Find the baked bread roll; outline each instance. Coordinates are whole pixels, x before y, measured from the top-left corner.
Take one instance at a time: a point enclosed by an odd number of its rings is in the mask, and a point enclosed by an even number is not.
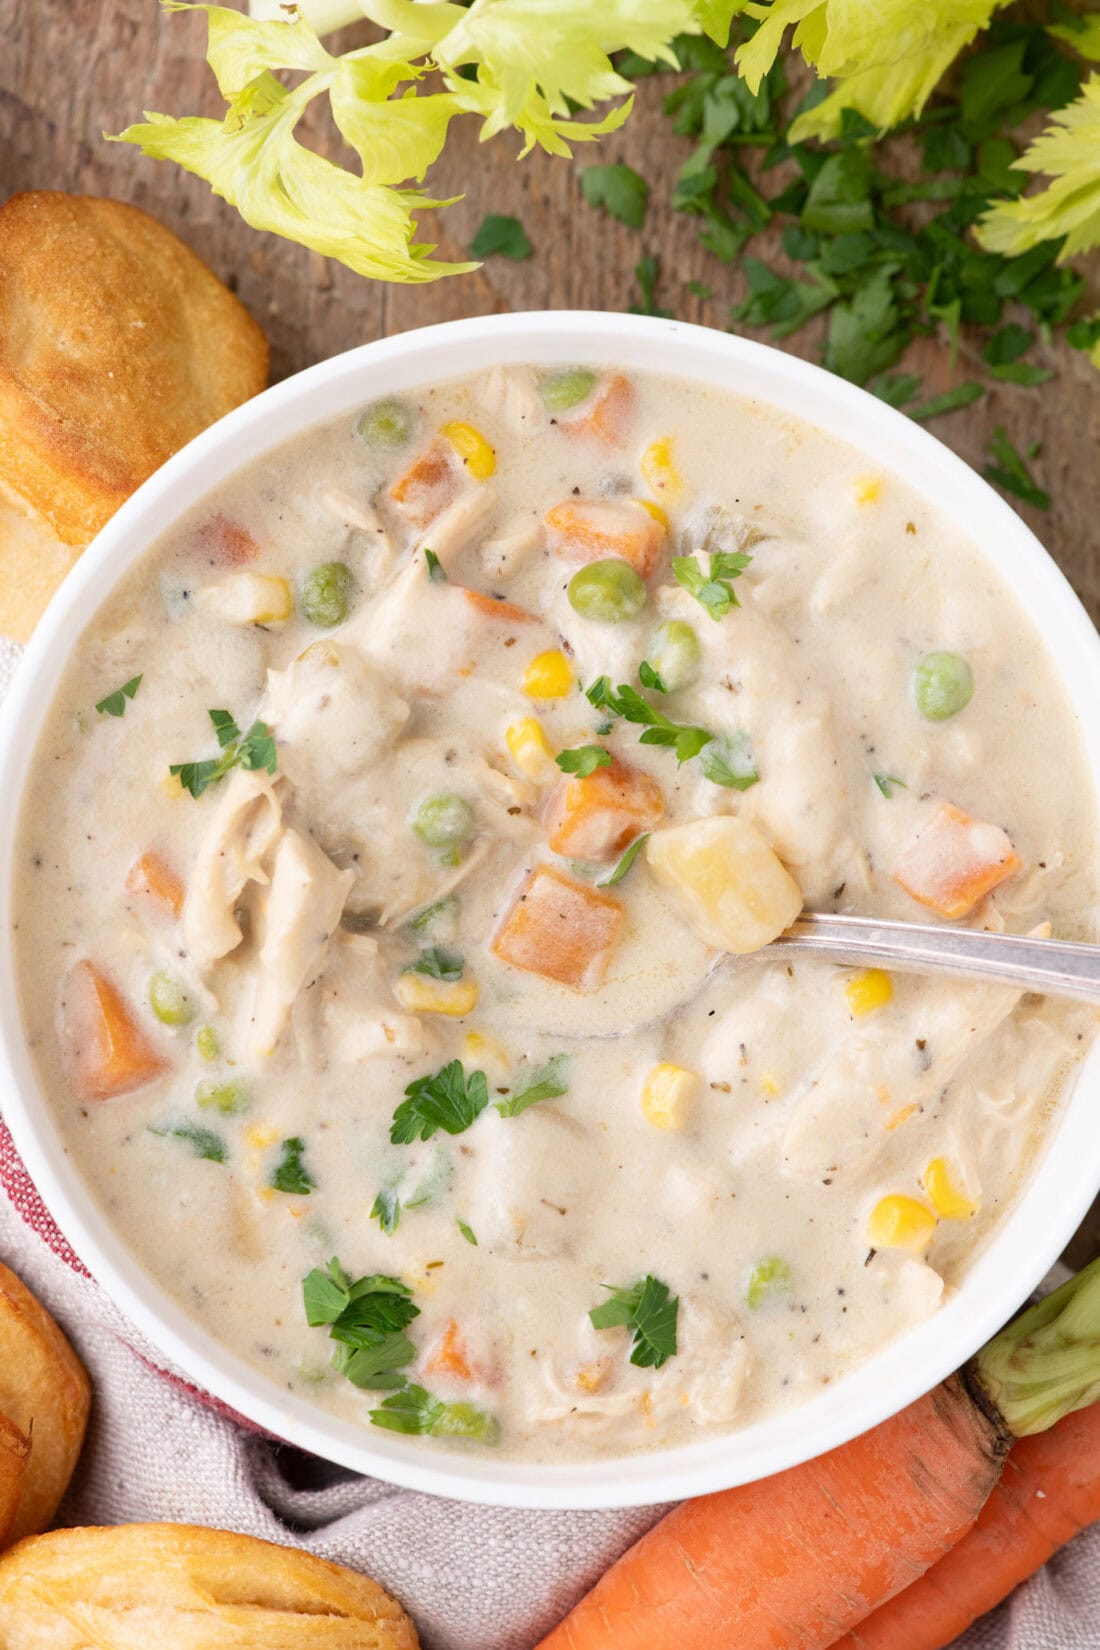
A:
[[[0,1549],[9,1538],[20,1508],[26,1465],[30,1452],[30,1441],[12,1422],[0,1413]]]
[[[47,1527],[71,1477],[82,1445],[89,1411],[91,1390],[88,1375],[53,1318],[12,1271],[0,1262],[0,1414],[29,1439],[30,1452],[23,1477],[20,1504],[6,1539],[14,1541]],[[4,1540],[3,1519],[0,1513],[0,1546]]]
[[[0,1558],[0,1645],[10,1650],[219,1650],[417,1650],[417,1631],[401,1607],[372,1580],[306,1553],[242,1535],[185,1525],[151,1524],[62,1530],[25,1541]]]

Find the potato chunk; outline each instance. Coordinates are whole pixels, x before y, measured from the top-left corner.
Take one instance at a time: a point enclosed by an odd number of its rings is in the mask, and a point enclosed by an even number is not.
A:
[[[702,819],[652,834],[646,846],[646,860],[661,886],[672,895],[676,904],[701,939],[721,950],[747,954],[771,942],[795,920],[803,906],[801,891],[764,836],[746,820],[727,815]]]
[[[624,560],[644,579],[655,570],[665,541],[666,527],[640,501],[629,499],[566,500],[550,510],[545,517],[550,552],[566,561],[584,563],[614,557]]]
[[[653,828],[664,815],[664,801],[660,785],[650,776],[616,760],[584,777],[572,776],[557,786],[550,799],[546,820],[548,842],[554,852],[568,858],[602,862],[617,858],[635,837]]]
[[[622,909],[616,901],[570,879],[551,867],[536,867],[492,941],[491,949],[498,958],[514,967],[552,979],[577,990],[592,990],[601,983],[622,922]]]
[[[943,804],[904,848],[893,869],[894,880],[914,899],[947,920],[957,920],[968,915],[988,893],[1019,870],[1022,862],[1006,833],[996,824],[975,820],[950,803]]]

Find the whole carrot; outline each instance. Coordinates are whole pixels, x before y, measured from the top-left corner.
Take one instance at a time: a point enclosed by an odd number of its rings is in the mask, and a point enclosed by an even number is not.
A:
[[[756,1650],[826,1650],[942,1559],[974,1525],[998,1477],[1012,1438],[1038,1431],[1100,1395],[1100,1261],[1094,1264],[997,1335],[964,1370],[881,1426],[825,1455],[767,1480],[680,1505],[629,1550],[541,1646],[540,1650]],[[882,1642],[916,1650],[906,1636]]]

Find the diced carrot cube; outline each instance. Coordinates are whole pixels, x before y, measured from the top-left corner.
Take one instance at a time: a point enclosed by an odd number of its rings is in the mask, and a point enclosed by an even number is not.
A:
[[[974,819],[947,802],[932,815],[903,850],[893,869],[894,880],[914,899],[946,919],[955,920],[967,916],[986,895],[1020,869],[1022,862],[1006,833],[998,825]]]
[[[173,870],[154,852],[146,852],[135,862],[127,876],[126,887],[131,892],[149,896],[166,912],[178,918],[181,911],[185,892],[183,883]]]
[[[597,440],[605,445],[616,446],[621,444],[634,409],[635,396],[633,386],[628,378],[620,373],[599,382],[592,394],[574,410],[557,416],[558,425],[569,434]]]
[[[569,878],[552,867],[536,867],[493,940],[491,951],[505,963],[580,990],[593,989],[601,983],[622,922],[622,909],[616,901]]]
[[[67,975],[62,1002],[62,1017],[67,1043],[66,1054],[74,1087],[81,1098],[102,1100],[125,1094],[152,1081],[166,1069],[167,1063],[155,1050],[137,1024],[118,989],[90,962],[82,959]]]
[[[462,587],[464,596],[477,612],[496,620],[509,623],[521,623],[536,622],[536,616],[512,603],[466,587]]]
[[[424,527],[443,511],[458,495],[460,484],[453,449],[443,440],[436,437],[392,485],[389,496],[402,515],[414,526]]]
[[[230,565],[243,565],[255,559],[259,552],[259,543],[246,529],[220,515],[216,515],[198,529],[199,546],[215,562]]]
[[[548,842],[554,852],[568,858],[596,861],[616,859],[635,837],[652,829],[664,815],[664,801],[660,785],[650,776],[616,760],[584,777],[571,776],[558,785],[550,798],[546,819]]]
[[[627,561],[641,577],[646,578],[654,571],[664,545],[666,526],[639,501],[627,499],[568,500],[552,508],[546,515],[550,552],[570,562],[587,562],[614,557]]]
[[[459,1331],[457,1323],[452,1318],[424,1365],[425,1374],[442,1373],[469,1380],[474,1378],[474,1371],[468,1359],[464,1341]]]

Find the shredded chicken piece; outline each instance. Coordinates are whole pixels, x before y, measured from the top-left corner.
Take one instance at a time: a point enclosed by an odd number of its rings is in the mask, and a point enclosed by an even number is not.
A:
[[[200,971],[234,950],[242,941],[242,930],[235,911],[248,884],[267,884],[268,878],[263,862],[282,831],[282,809],[276,792],[265,772],[237,770],[230,776],[219,799],[190,876],[182,914],[183,935],[189,952]]]

